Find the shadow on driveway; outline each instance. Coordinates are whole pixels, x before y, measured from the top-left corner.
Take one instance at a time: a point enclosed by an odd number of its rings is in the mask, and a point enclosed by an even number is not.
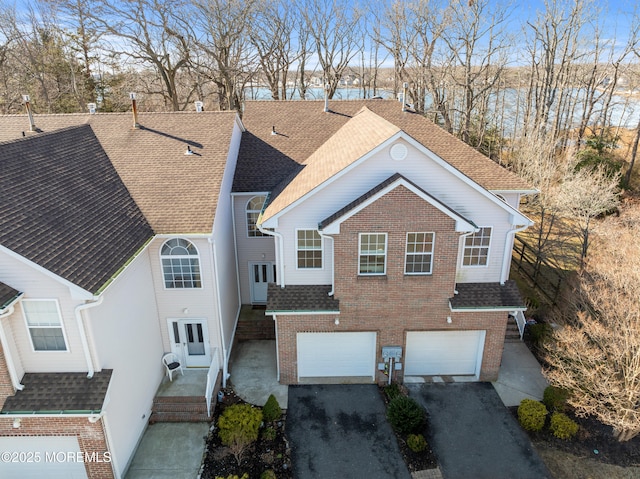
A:
[[[286,427],[292,450],[293,473],[296,479],[338,478],[361,479],[409,479],[410,475],[400,454],[395,437],[385,416],[386,410],[376,385],[310,385],[306,386],[289,386],[289,393]]]
[[[409,387],[410,395],[424,406],[429,414],[429,436],[428,441],[437,456],[442,474],[447,479],[541,479],[553,477],[535,451],[528,437],[502,402],[490,383],[455,383],[451,384],[433,384],[413,385]]]

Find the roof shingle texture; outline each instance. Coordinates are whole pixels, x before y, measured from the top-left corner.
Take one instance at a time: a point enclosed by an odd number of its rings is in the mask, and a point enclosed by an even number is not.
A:
[[[297,173],[305,161],[365,106],[374,113],[404,132],[486,189],[491,190],[532,190],[528,184],[460,140],[454,137],[425,117],[410,111],[402,112],[400,103],[392,100],[360,100],[356,101],[330,101],[330,112],[323,112],[324,101],[284,101],[280,102],[266,101],[246,102],[243,117],[243,123],[247,130],[243,135],[233,188],[237,192],[261,192],[274,190],[279,183]],[[277,135],[271,135],[274,126]],[[349,141],[361,141],[352,137]]]
[[[90,126],[83,125],[0,144],[0,205],[0,244],[50,271],[92,293],[96,293],[154,233],[107,157]]]
[[[9,286],[4,283],[0,282],[0,311],[10,304],[10,303],[20,295],[20,292]]]
[[[15,396],[8,396],[0,414],[11,414],[21,413],[25,414],[64,413],[99,413],[102,408],[113,370],[105,369],[100,372],[96,372],[90,380],[85,373],[26,373],[23,377],[21,383],[25,386],[23,390],[17,391]]]
[[[223,176],[236,119],[236,112],[168,112],[164,113],[139,113],[138,121],[141,127],[137,129],[132,128],[132,113],[67,114],[59,115],[35,115],[35,124],[39,130],[47,132],[66,127],[86,124],[91,125],[99,141],[134,200],[157,234],[211,233]],[[28,133],[29,123],[26,115],[0,115],[0,141],[21,138],[24,131],[27,136],[38,136],[38,133]],[[194,155],[184,155],[188,146],[193,150]]]
[[[298,312],[325,311],[339,312],[339,301],[328,295],[331,290],[331,285],[290,285],[282,288],[274,283],[268,285],[266,313]]]
[[[509,308],[523,308],[525,305],[515,281],[507,280],[503,286],[499,283],[460,283],[456,284],[456,291],[458,292],[450,301],[452,309],[457,310],[472,309]]]

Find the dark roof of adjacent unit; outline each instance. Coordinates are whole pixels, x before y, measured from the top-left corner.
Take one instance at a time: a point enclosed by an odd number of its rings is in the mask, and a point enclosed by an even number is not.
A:
[[[82,125],[36,135],[0,144],[0,205],[0,244],[27,259],[92,293],[96,293],[153,235],[153,230],[133,199],[89,125]]]
[[[498,282],[492,283],[460,283],[456,284],[456,288],[457,294],[449,300],[452,310],[479,309],[521,309],[526,308],[515,281],[509,280],[502,285]]]
[[[0,281],[0,311],[1,311],[11,304],[14,300],[18,298],[22,293],[6,284]]]
[[[339,301],[332,296],[327,295],[331,290],[331,285],[288,285],[283,288],[273,283],[268,284],[266,314],[277,313],[318,312],[339,312]]]
[[[85,373],[80,372],[72,373],[26,373],[23,377],[21,382],[24,386],[23,390],[17,391],[15,395],[7,397],[0,414],[96,414],[101,412],[112,374],[112,369],[105,369],[100,372],[96,372],[90,380]]]
[[[234,192],[265,192],[274,190],[281,182],[290,180],[304,167],[303,163],[309,158],[364,107],[407,134],[487,190],[505,190],[528,191],[532,188],[521,179],[441,128],[423,116],[411,111],[403,112],[399,103],[392,100],[330,101],[330,112],[323,112],[323,101],[250,101],[245,104],[243,120],[246,130],[243,134],[233,186]],[[370,142],[367,132],[349,138],[349,148],[354,148]]]

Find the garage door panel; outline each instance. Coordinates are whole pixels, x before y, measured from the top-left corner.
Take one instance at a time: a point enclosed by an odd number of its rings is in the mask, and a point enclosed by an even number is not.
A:
[[[373,377],[375,365],[376,332],[359,332],[357,333],[298,333],[297,338],[298,362],[298,377],[321,377],[356,376]]]
[[[475,375],[479,370],[485,335],[485,331],[433,331],[429,332],[407,332],[405,375]]]

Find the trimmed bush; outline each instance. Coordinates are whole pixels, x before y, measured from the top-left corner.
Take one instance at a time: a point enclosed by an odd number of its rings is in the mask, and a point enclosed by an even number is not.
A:
[[[518,418],[521,425],[525,430],[532,431],[540,431],[544,427],[546,418],[548,411],[544,404],[538,401],[527,399],[523,399],[518,409]]]
[[[271,394],[262,409],[263,419],[264,421],[269,422],[275,421],[279,419],[282,415],[282,411],[277,400],[273,394]]]
[[[260,475],[260,479],[277,479],[277,477],[274,471],[272,470],[266,470]]]
[[[398,396],[390,402],[387,411],[387,417],[391,425],[398,433],[403,434],[419,433],[425,425],[426,415],[424,409],[412,398],[405,396]]]
[[[427,442],[422,434],[409,434],[406,441],[408,446],[414,453],[418,453],[424,451],[427,446]]]
[[[277,431],[272,427],[267,427],[265,428],[264,428],[261,434],[261,436],[264,440],[268,440],[271,441],[275,439],[277,435]]]
[[[550,429],[554,436],[560,439],[566,440],[570,439],[576,435],[579,429],[579,425],[565,414],[558,412],[554,412],[551,417],[550,424]]]
[[[258,439],[259,430],[262,420],[262,412],[260,408],[255,408],[248,404],[235,404],[226,408],[218,420],[218,435],[224,445],[228,446],[236,459],[238,465],[240,465],[243,454],[247,446]]]
[[[384,387],[384,392],[388,399],[390,401],[402,395],[400,388],[397,383],[393,383]]]
[[[548,386],[544,391],[543,402],[549,411],[558,411],[562,412],[566,410],[567,406],[567,402],[569,395],[569,391],[565,389],[553,386]]]

